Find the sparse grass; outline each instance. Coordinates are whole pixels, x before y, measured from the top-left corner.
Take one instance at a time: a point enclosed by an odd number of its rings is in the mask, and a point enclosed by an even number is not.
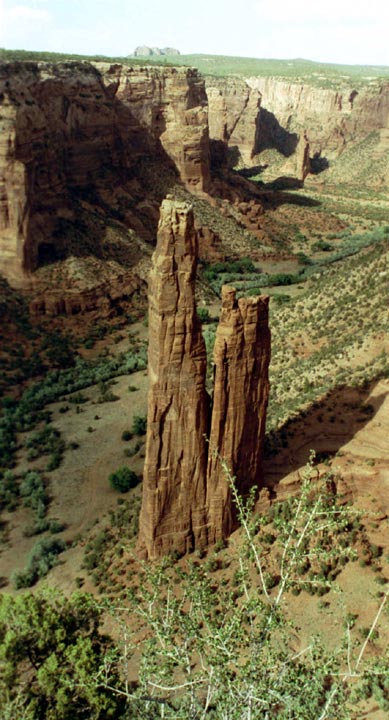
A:
[[[389,360],[385,353],[363,359],[361,354],[359,364],[351,363],[359,347],[367,347],[370,339],[386,331],[389,323],[388,241],[381,241],[373,248],[329,268],[308,282],[305,292],[294,302],[271,308],[272,343],[271,392],[268,416],[268,430],[274,429],[296,412],[300,410],[331,389],[341,384],[359,385],[389,373]],[[362,410],[364,414],[371,412],[366,405]]]

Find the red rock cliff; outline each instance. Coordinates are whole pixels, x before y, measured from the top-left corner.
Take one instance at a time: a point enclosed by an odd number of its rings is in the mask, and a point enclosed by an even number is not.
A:
[[[193,189],[204,190],[209,180],[209,153],[205,87],[196,70],[185,68],[134,68],[108,64],[70,63],[30,63],[2,63],[0,69],[1,140],[0,145],[0,270],[12,284],[22,285],[27,274],[38,266],[40,254],[61,257],[64,241],[78,244],[82,225],[79,206],[88,203],[101,214],[105,208],[112,208],[131,229],[142,230],[141,213],[133,213],[133,206],[151,192],[142,191],[141,163],[157,156],[160,161],[174,166],[184,182]]]
[[[330,161],[339,157],[347,147],[363,140],[371,133],[377,133],[377,149],[379,156],[389,149],[385,142],[389,128],[389,82],[385,80],[374,80],[361,86],[354,87],[350,80],[344,81],[343,86],[338,89],[316,86],[306,83],[288,81],[273,77],[254,77],[247,80],[248,85],[261,94],[261,107],[258,126],[258,150],[275,147],[288,156],[294,151],[299,138],[306,132],[309,139],[311,157],[322,156]]]
[[[256,88],[252,88],[243,80],[228,78],[221,79],[206,78],[206,86],[209,108],[209,133],[211,140],[224,143],[229,149],[232,164],[244,163],[249,166],[256,152],[257,136],[257,129],[261,97]]]

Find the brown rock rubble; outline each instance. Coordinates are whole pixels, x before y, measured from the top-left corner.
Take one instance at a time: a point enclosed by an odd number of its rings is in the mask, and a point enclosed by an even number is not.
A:
[[[157,243],[149,285],[149,367],[150,383],[148,407],[148,423],[139,544],[139,548],[147,557],[154,558],[175,550],[181,554],[228,536],[236,525],[229,488],[215,451],[224,459],[237,479],[238,490],[244,493],[261,479],[261,459],[268,392],[268,369],[270,354],[270,335],[268,325],[268,299],[263,297],[236,299],[235,289],[223,288],[223,307],[215,344],[215,376],[213,409],[210,417],[208,396],[205,389],[206,353],[195,305],[195,277],[197,258],[197,241],[191,205],[167,199],[162,204]]]

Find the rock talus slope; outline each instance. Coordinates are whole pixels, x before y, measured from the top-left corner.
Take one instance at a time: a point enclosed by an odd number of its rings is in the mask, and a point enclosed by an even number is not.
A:
[[[193,213],[190,205],[166,199],[162,204],[157,243],[149,284],[149,383],[147,439],[143,486],[143,500],[140,521],[139,547],[150,557],[162,556],[174,550],[182,554],[200,545],[206,545],[206,436],[208,424],[208,398],[205,387],[206,361],[205,345],[196,313],[194,288],[197,258],[197,239],[193,221]]]

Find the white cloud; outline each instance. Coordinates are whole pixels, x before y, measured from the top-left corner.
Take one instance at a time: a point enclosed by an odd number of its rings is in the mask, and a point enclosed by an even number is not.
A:
[[[254,7],[259,18],[278,24],[286,24],[296,26],[305,26],[320,23],[337,26],[344,23],[351,24],[381,24],[385,17],[388,17],[388,5],[387,0],[276,0],[271,3],[267,0],[256,0]],[[320,24],[316,30],[320,31]]]
[[[21,21],[45,22],[51,19],[50,13],[45,10],[42,10],[28,6],[24,5],[18,5],[6,11],[6,21],[12,22]]]
[[[30,49],[44,49],[47,43],[47,39],[53,27],[51,14],[45,9],[32,6],[23,3],[3,2],[2,7],[0,33],[0,45],[7,48]]]

